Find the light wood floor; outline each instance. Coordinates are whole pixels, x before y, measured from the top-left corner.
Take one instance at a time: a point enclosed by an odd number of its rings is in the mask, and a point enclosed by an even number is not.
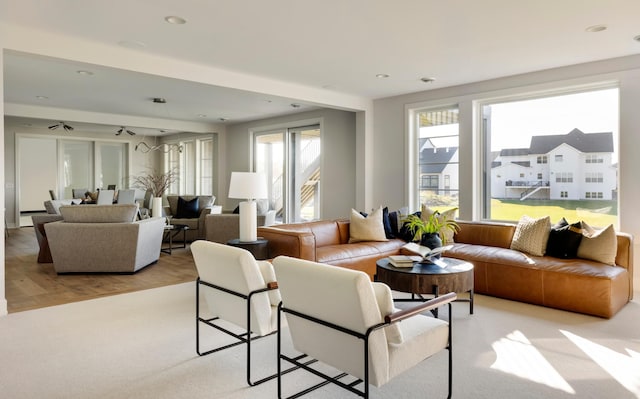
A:
[[[171,255],[162,253],[158,262],[143,269],[132,275],[103,274],[75,275],[56,275],[52,264],[37,263],[38,246],[33,227],[23,227],[18,229],[11,229],[5,240],[5,270],[6,296],[10,313],[67,303],[181,283],[195,281],[197,274],[189,246],[185,249],[174,249]]]

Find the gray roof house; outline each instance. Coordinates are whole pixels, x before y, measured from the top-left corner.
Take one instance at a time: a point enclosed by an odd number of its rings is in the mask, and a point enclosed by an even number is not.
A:
[[[585,133],[576,128],[565,135],[532,136],[529,148],[512,148],[502,149],[497,157],[492,162],[492,181],[491,192],[492,198],[527,199],[614,199],[617,188],[616,168],[612,157],[614,149],[612,132],[592,133]]]

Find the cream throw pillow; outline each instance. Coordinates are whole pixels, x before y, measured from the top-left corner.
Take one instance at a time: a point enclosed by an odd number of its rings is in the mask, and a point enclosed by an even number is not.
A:
[[[438,220],[455,220],[455,214],[458,208],[453,208],[440,213],[439,212]],[[432,215],[437,211],[430,209],[426,204],[421,204],[421,219],[425,221]],[[443,232],[444,238],[443,245],[454,243],[454,231],[450,229],[444,229]]]
[[[600,230],[596,230],[583,221],[582,222],[583,235],[576,255],[580,258],[592,260],[604,263],[610,265],[615,265],[615,259],[617,252],[617,237],[612,224]]]
[[[524,214],[517,224],[510,248],[516,250],[521,251],[536,256],[544,256],[551,227],[550,217],[548,216],[537,219],[532,218]]]
[[[349,243],[352,243],[366,241],[388,241],[385,234],[382,218],[383,212],[381,206],[366,217],[362,216],[359,212],[353,209],[351,210],[350,223],[350,236]]]

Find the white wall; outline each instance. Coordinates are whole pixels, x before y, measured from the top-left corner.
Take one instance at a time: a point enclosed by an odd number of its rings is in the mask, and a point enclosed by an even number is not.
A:
[[[465,219],[478,219],[480,214],[480,170],[479,166],[480,140],[477,129],[478,121],[474,119],[472,111],[478,101],[525,92],[538,92],[560,87],[593,84],[599,82],[617,82],[620,90],[619,216],[620,222],[619,229],[640,238],[640,208],[635,204],[640,196],[640,186],[635,175],[640,168],[640,159],[637,155],[637,149],[640,142],[640,113],[636,111],[640,100],[640,55],[572,66],[447,88],[382,99],[374,101],[374,158],[385,162],[375,162],[371,175],[374,179],[373,188],[373,202],[379,202],[394,208],[410,203],[405,176],[407,172],[405,163],[407,128],[407,109],[414,107],[458,104],[460,111],[460,186],[467,188],[460,193],[460,218]],[[640,240],[636,240],[634,255],[636,265],[640,265],[638,247]],[[640,273],[635,273],[636,287],[640,286]]]
[[[6,315],[8,313],[7,308],[7,304],[5,292],[5,270],[4,266],[5,252],[4,233],[0,242],[0,257],[3,261],[2,267],[0,269],[0,316]],[[4,88],[3,79],[0,79],[0,114],[4,115]],[[3,76],[3,52],[0,51],[0,76]],[[0,162],[0,176],[5,176],[5,162]],[[5,210],[5,196],[0,194],[0,206]],[[4,147],[5,145],[4,140],[0,140],[0,154],[4,154]],[[4,124],[0,124],[0,135],[4,135]],[[0,49],[2,48],[2,41],[4,36],[0,33]],[[6,209],[3,214],[6,222]],[[4,189],[0,187],[0,189],[4,194]]]
[[[229,178],[232,171],[248,171],[251,167],[251,131],[269,130],[273,128],[286,126],[291,127],[307,125],[320,122],[321,128],[322,151],[321,170],[321,218],[326,219],[348,217],[350,209],[356,206],[356,160],[354,155],[356,151],[356,114],[351,112],[327,109],[323,109],[284,117],[272,118],[228,126],[226,136],[226,169],[221,177],[224,181],[219,203],[222,203],[225,210],[233,209],[239,200],[228,199],[227,195]]]

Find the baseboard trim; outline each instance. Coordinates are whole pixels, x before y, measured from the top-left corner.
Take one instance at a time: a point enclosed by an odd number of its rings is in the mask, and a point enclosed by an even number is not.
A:
[[[7,316],[8,314],[8,303],[5,297],[0,300],[0,317]]]

